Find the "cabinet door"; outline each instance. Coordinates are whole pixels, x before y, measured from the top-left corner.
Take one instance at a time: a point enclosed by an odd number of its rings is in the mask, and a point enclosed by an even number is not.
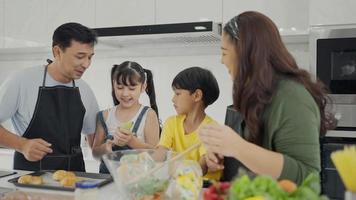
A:
[[[59,1],[47,1],[47,27],[48,31],[47,34],[49,39],[48,41],[50,45],[51,41],[51,38],[55,29],[59,26],[64,23],[71,22],[75,22],[80,23],[91,28],[95,27],[95,0],[61,0]]]
[[[244,0],[223,0],[223,20],[225,23],[233,17],[245,11],[257,11],[262,13],[266,15],[273,20],[280,30],[282,34],[290,34],[304,32],[308,30],[309,24],[309,0],[301,0],[297,1],[293,0],[251,0],[248,1]]]
[[[0,14],[0,48],[3,48],[4,46],[4,33],[5,35],[4,30],[4,15],[2,14]],[[5,9],[4,6],[4,0],[0,0],[0,13],[4,13]]]
[[[46,30],[46,9],[45,11],[46,0],[29,0],[25,1],[21,0],[4,0],[4,12],[0,13],[4,15],[4,33],[5,38],[4,43],[4,48],[30,47],[35,47],[44,45],[45,38],[48,37]]]
[[[174,0],[156,0],[156,23],[178,23],[182,22],[205,21],[210,20],[217,22],[222,22],[222,0],[178,0],[180,1]]]
[[[326,0],[311,0],[310,3],[310,24],[313,25],[339,24],[354,24],[356,21],[355,9],[356,7],[356,1],[352,0],[324,1]]]
[[[95,19],[96,23],[96,27],[100,28],[103,27],[130,26],[135,25],[139,25],[154,24],[155,20],[155,0],[96,0],[96,15]]]

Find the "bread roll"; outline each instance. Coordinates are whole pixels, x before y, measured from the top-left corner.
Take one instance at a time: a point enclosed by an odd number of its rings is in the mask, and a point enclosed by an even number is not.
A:
[[[76,177],[75,173],[70,171],[67,171],[67,175],[66,173],[65,177]]]
[[[61,181],[66,175],[68,173],[64,170],[58,170],[54,172],[52,178],[57,181]]]
[[[43,184],[43,178],[40,176],[32,176],[30,180],[30,184],[39,185]]]
[[[18,180],[18,183],[22,184],[26,184],[30,183],[31,179],[32,176],[30,175],[23,175],[25,176],[21,176]]]
[[[74,175],[74,177],[72,176],[68,176],[64,178],[60,181],[60,184],[65,187],[74,187],[77,179]]]
[[[43,184],[43,178],[40,176],[35,176],[27,175],[23,175],[25,176],[21,176],[18,180],[18,183],[25,184],[30,184],[39,185]]]

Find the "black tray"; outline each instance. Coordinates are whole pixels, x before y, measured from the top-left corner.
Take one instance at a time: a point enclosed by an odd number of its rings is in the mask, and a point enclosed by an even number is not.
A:
[[[0,174],[0,178],[12,175],[16,174],[18,172],[12,171],[2,171],[1,169]]]
[[[42,189],[58,190],[63,191],[74,191],[75,189],[76,188],[69,187],[65,187],[61,186],[59,182],[55,181],[52,178],[52,174],[56,171],[54,170],[41,170],[43,171],[39,171],[27,174],[28,175],[38,176],[42,176],[44,182],[42,185],[24,184],[18,183],[18,180],[21,176],[8,180],[8,182],[13,183],[15,186]],[[97,180],[98,182],[98,187],[101,187],[113,181],[112,177],[108,174],[91,173],[81,172],[73,172],[75,173],[77,177],[83,178],[85,180]]]

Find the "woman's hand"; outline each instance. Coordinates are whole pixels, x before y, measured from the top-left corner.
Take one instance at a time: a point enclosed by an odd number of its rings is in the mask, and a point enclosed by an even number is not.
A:
[[[205,125],[200,128],[199,133],[199,137],[206,147],[208,151],[218,154],[230,157],[237,157],[236,154],[238,154],[239,150],[238,151],[240,144],[245,141],[233,130],[229,127],[224,125],[214,124],[208,124],[210,125]]]

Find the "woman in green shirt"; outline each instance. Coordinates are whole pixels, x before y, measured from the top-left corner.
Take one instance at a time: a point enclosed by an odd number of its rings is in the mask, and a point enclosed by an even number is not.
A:
[[[283,44],[277,27],[269,18],[258,12],[244,12],[230,20],[224,27],[221,46],[222,52],[222,62],[227,68],[233,80],[233,98],[234,108],[242,114],[244,127],[239,134],[227,126],[221,125],[206,125],[200,129],[200,138],[210,152],[206,158],[210,170],[224,168],[219,159],[223,156],[235,158],[251,171],[259,175],[269,175],[277,179],[288,179],[300,184],[309,173],[316,173],[320,171],[320,157],[319,136],[325,133],[332,123],[324,110],[327,102],[326,90],[320,82],[314,83],[306,70],[299,69],[294,59]]]

